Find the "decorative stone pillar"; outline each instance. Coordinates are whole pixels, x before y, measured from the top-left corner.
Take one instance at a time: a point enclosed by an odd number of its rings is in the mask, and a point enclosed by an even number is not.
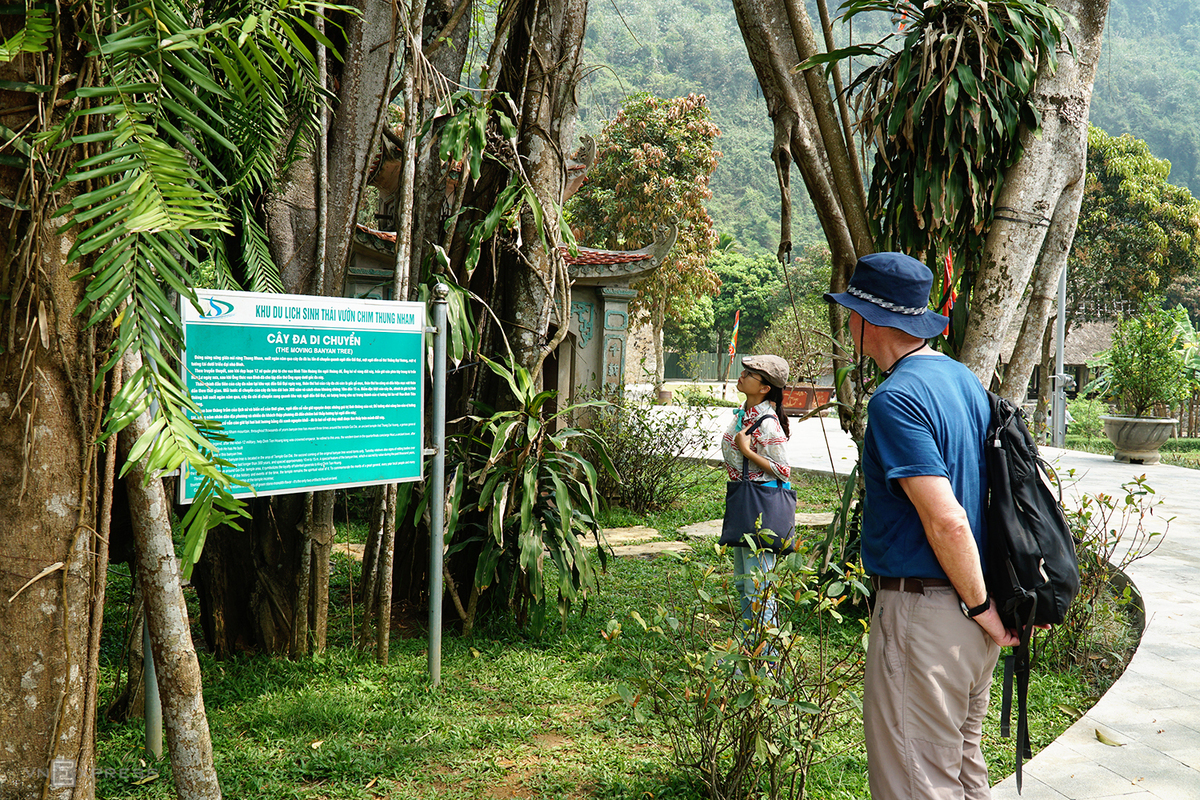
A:
[[[602,384],[605,394],[619,394],[623,392],[625,381],[624,365],[626,344],[629,331],[629,302],[637,296],[636,290],[609,286],[601,286],[598,292],[602,300],[603,330],[603,346],[602,357],[603,371]]]

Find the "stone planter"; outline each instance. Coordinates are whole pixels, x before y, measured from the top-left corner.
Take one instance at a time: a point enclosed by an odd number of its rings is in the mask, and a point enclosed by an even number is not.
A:
[[[821,386],[810,384],[796,384],[785,387],[783,391],[783,411],[790,415],[800,415],[830,401],[833,393],[833,386]]]
[[[1123,416],[1102,416],[1105,435],[1115,446],[1114,460],[1125,463],[1150,465],[1160,463],[1159,449],[1173,434],[1178,420],[1167,418],[1150,418]]]
[[[657,394],[657,403],[661,405],[667,405],[671,403],[673,398],[673,390],[660,389]]]

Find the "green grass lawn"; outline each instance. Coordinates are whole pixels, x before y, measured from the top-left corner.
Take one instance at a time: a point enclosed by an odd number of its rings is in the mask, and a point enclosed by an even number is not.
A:
[[[637,644],[639,632],[630,621],[632,610],[648,616],[656,604],[672,605],[674,589],[669,581],[679,562],[669,557],[612,559],[585,614],[572,613],[563,633],[556,628],[539,641],[522,637],[502,623],[485,624],[468,640],[449,631],[443,641],[442,686],[429,688],[425,630],[410,638],[392,638],[390,666],[381,667],[353,646],[346,599],[358,565],[335,555],[328,650],[323,656],[294,661],[264,655],[219,662],[200,652],[209,722],[224,796],[238,800],[300,798],[597,798],[608,800],[705,797],[698,777],[674,764],[665,722],[653,716],[646,725],[633,721],[624,702],[613,702],[617,683],[636,679],[640,663],[630,646],[609,646],[600,635],[610,618],[623,621],[629,644]],[[96,763],[106,771],[96,796],[106,798],[172,798],[169,766],[159,763],[160,776],[144,783],[141,721],[111,722],[100,719]],[[829,760],[813,770],[807,796],[824,800],[867,800],[866,768],[860,720],[850,714],[821,744]],[[1078,673],[1036,674],[1031,691],[1031,730],[1035,749],[1043,747],[1073,721],[1058,706],[1087,707],[1095,691]],[[720,516],[725,477],[716,469],[676,508],[635,518],[616,509],[606,513],[604,525],[650,524],[672,539],[681,525]],[[997,733],[998,680],[983,744],[996,780],[1012,771],[1013,747]],[[119,642],[129,584],[117,567],[111,583],[106,636]],[[837,492],[830,479],[796,479],[805,510],[830,510]],[[103,667],[101,709],[114,694],[116,651],[109,646]],[[695,560],[725,564],[713,546],[695,547]],[[847,616],[846,625],[859,629],[858,613]]]

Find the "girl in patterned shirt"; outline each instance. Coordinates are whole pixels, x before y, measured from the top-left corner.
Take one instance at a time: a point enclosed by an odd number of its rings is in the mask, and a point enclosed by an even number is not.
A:
[[[787,460],[786,444],[791,432],[788,420],[782,410],[783,388],[787,381],[789,369],[786,359],[773,355],[758,355],[743,358],[743,371],[737,382],[737,390],[746,397],[744,405],[735,411],[734,418],[722,438],[722,454],[730,481],[742,480],[743,459],[749,459],[748,480],[783,485],[790,488],[790,467]],[[733,547],[734,571],[741,601],[741,614],[745,627],[753,626],[760,614],[764,628],[776,625],[776,604],[773,596],[766,591],[767,585],[755,579],[755,574],[768,575],[774,568],[777,554],[767,550],[754,550],[744,547]],[[745,431],[763,416],[773,417],[765,420],[748,436]]]

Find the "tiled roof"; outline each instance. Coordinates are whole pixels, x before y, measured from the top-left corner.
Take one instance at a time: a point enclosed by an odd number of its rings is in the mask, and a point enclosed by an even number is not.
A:
[[[596,265],[630,263],[652,259],[652,253],[632,251],[618,251],[578,247],[578,256],[572,256],[564,245],[559,247],[563,253],[565,262],[572,265]]]

